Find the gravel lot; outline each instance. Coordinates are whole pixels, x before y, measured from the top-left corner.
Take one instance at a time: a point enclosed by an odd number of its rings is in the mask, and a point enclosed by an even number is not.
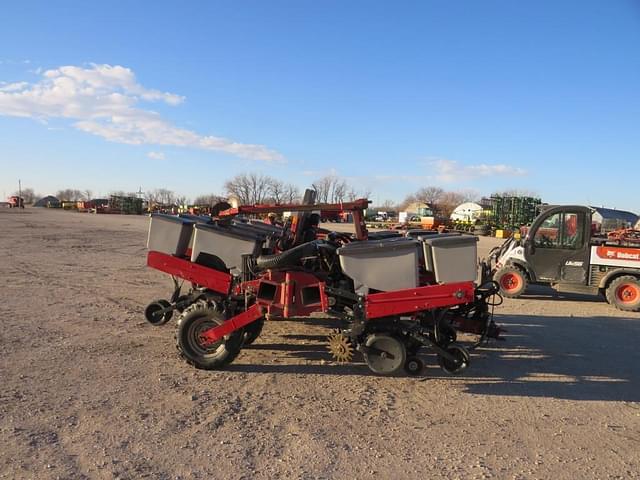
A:
[[[174,322],[158,329],[146,324],[141,313],[149,301],[169,295],[171,284],[169,277],[145,267],[146,217],[103,216],[26,208],[23,212],[0,210],[0,264],[4,285],[0,302],[0,477],[14,479],[121,478],[195,479],[340,478],[543,478],[564,479],[640,478],[640,315],[620,313],[596,297],[557,294],[541,287],[519,300],[508,300],[495,310],[499,321],[508,329],[507,340],[473,352],[471,366],[459,378],[441,373],[432,355],[425,355],[425,376],[386,378],[371,375],[363,363],[340,365],[332,362],[325,349],[326,320],[267,323],[264,335],[226,370],[215,372],[196,371],[177,358],[173,337]],[[496,240],[481,238],[481,251],[487,252]]]

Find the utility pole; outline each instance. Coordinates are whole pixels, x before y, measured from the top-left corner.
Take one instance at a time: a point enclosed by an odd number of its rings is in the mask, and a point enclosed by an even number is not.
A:
[[[19,192],[18,199],[18,207],[23,208],[24,208],[24,205],[21,194],[21,181],[19,178],[19,189],[18,194]]]

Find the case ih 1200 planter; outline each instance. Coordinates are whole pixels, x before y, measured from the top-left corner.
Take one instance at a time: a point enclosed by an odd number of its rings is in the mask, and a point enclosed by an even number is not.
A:
[[[417,239],[368,233],[363,221],[363,212],[369,203],[365,198],[351,203],[313,205],[313,194],[308,192],[306,205],[269,205],[243,206],[222,212],[218,219],[156,215],[151,216],[148,244],[148,266],[173,276],[175,289],[170,300],[158,300],[147,307],[145,314],[148,321],[156,325],[165,324],[176,309],[179,313],[176,337],[177,347],[182,357],[197,368],[216,369],[231,363],[244,346],[254,341],[260,333],[265,320],[306,317],[319,311],[343,321],[343,328],[328,334],[328,349],[338,362],[351,361],[355,351],[361,352],[370,369],[377,374],[395,374],[403,369],[411,374],[418,374],[423,367],[417,351],[425,345],[437,353],[440,366],[448,373],[458,373],[469,365],[468,350],[456,341],[456,331],[473,333],[478,342],[499,336],[500,329],[493,323],[490,306],[498,287],[491,281],[482,288],[476,288],[476,237],[456,235],[431,235]],[[317,215],[313,211],[344,211],[352,213],[355,225],[355,236],[322,231],[317,228]],[[247,219],[243,216],[294,210],[291,220],[283,228]],[[192,285],[184,294],[180,287],[184,280]]]

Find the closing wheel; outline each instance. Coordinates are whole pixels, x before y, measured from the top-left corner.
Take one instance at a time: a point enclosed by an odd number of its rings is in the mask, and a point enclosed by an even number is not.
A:
[[[640,279],[634,276],[628,275],[624,275],[613,280],[606,290],[606,297],[609,303],[619,310],[637,312],[635,311],[640,311]]]
[[[460,373],[467,368],[470,362],[470,357],[468,351],[461,345],[453,343],[445,347],[446,352],[450,354],[453,358],[453,360],[448,359],[438,354],[438,362],[441,368],[446,372],[450,374],[456,374]]]
[[[406,349],[402,341],[392,336],[380,334],[375,334],[368,337],[366,343],[366,348],[363,353],[365,361],[370,369],[374,373],[382,375],[392,375],[397,373],[404,368],[406,360]]]
[[[424,367],[424,363],[417,357],[408,357],[405,363],[404,368],[406,372],[410,375],[414,376],[419,375],[422,371]]]
[[[208,329],[222,324],[225,320],[222,314],[209,306],[204,302],[197,302],[186,309],[179,318],[176,331],[176,346],[181,356],[190,364],[197,368],[209,370],[222,367],[230,363],[236,358],[240,351],[242,343],[242,331],[236,331],[216,342],[209,344],[202,337],[202,333]]]
[[[167,300],[161,299],[153,302],[148,305],[145,309],[144,313],[146,320],[150,323],[155,326],[160,326],[166,324],[172,317],[173,312],[170,310],[166,311],[171,305]]]
[[[494,275],[493,280],[497,282],[500,288],[500,293],[504,296],[510,298],[516,298],[523,294],[527,287],[527,277],[523,270],[513,265],[508,265],[497,271]]]

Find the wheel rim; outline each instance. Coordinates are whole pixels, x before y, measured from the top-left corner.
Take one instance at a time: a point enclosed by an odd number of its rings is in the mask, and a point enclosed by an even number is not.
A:
[[[521,280],[519,274],[509,272],[503,275],[500,280],[500,284],[504,291],[511,291],[515,290],[519,288],[521,284]]]
[[[171,312],[160,313],[160,311],[171,306],[168,302],[163,300],[159,300],[159,301],[149,304],[145,310],[145,317],[150,324],[155,325],[161,325],[167,322],[171,317]]]
[[[636,285],[630,283],[626,283],[619,286],[616,291],[616,296],[619,302],[626,304],[632,304],[636,302],[640,299],[640,288]]]
[[[451,346],[446,349],[448,353],[455,357],[456,362],[451,361],[445,358],[442,358],[443,366],[445,370],[451,373],[458,373],[465,369],[468,365],[468,359],[463,350],[457,346]]]
[[[207,330],[218,325],[219,324],[206,317],[202,317],[195,320],[194,321],[190,329],[187,339],[190,348],[198,355],[203,356],[214,355],[222,348],[224,348],[224,341],[222,340],[213,343],[209,345],[203,345],[206,343],[202,337],[202,333]]]
[[[405,362],[406,356],[405,346],[396,338],[384,335],[378,335],[371,341],[367,342],[367,347],[378,350],[383,353],[367,353],[365,357],[367,364],[372,371],[379,374],[389,374],[394,373],[401,369]]]
[[[158,315],[158,313],[162,308],[162,306],[156,303],[151,305],[147,308],[147,310],[146,315],[149,322],[153,324],[156,324],[162,321],[162,315]]]

